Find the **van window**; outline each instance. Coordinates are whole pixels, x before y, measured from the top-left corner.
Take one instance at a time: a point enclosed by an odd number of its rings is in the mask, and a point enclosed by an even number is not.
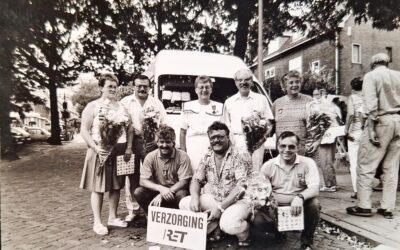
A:
[[[167,112],[170,113],[180,112],[183,103],[189,101],[198,99],[196,92],[195,94],[194,82],[197,76],[177,75],[160,75],[158,79],[158,84],[159,88],[158,91],[159,95],[158,97],[162,102]],[[211,99],[218,102],[224,103],[227,98],[237,93],[237,88],[233,79],[231,78],[211,78],[213,81],[213,92],[211,96]],[[262,93],[260,86],[255,82],[252,90],[257,93]]]

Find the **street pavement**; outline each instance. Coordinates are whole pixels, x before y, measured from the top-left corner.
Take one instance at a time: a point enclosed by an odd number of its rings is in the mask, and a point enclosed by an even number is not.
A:
[[[90,193],[79,188],[80,179],[86,147],[78,137],[72,142],[68,142],[61,146],[52,146],[45,144],[35,144],[27,145],[20,153],[21,159],[14,161],[3,161],[0,165],[1,197],[1,249],[145,249],[156,244],[146,242],[145,218],[142,214],[131,223],[128,228],[111,228],[109,235],[101,237],[95,235],[92,230],[93,219],[89,201]],[[358,242],[357,238],[351,237],[328,225],[322,223],[316,232],[314,249],[370,249],[376,245],[375,243],[365,244]],[[291,232],[283,243],[277,243],[272,236],[259,234],[253,237],[253,245],[248,249],[298,249],[300,233],[296,232]],[[228,237],[218,243],[207,244],[207,249],[238,249],[237,240],[233,237]],[[123,218],[128,214],[124,202],[124,192],[121,192],[121,200],[118,212],[119,217]],[[108,213],[108,202],[105,194],[102,218],[105,223]],[[161,249],[177,249],[175,248],[161,245]]]

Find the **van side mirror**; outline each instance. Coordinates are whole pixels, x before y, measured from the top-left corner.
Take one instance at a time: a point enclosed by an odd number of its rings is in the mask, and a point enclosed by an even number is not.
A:
[[[41,131],[41,135],[44,135],[44,133],[45,132]]]

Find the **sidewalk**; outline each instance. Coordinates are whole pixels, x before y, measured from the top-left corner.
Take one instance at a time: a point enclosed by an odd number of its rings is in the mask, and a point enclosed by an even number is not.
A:
[[[349,197],[353,194],[353,193],[349,170],[348,168],[342,165],[337,170],[337,179],[339,188],[338,192],[333,193],[325,192],[320,192],[320,199],[322,206],[322,214],[321,218],[326,221],[354,234],[370,240],[379,244],[390,246],[396,249],[400,249],[400,192],[397,192],[396,209],[394,212],[394,219],[390,220],[386,219],[381,215],[375,214],[371,217],[363,217],[348,215],[346,212],[346,207],[352,206],[356,206],[356,200]],[[373,192],[372,200],[373,202],[373,212],[375,213],[377,208],[379,208],[379,203],[382,193],[383,192]]]
[[[78,188],[82,169],[86,146],[78,140],[71,142],[67,142],[62,146],[51,146],[46,144],[30,145],[26,152],[21,154],[22,159],[10,162],[1,162],[0,167],[1,195],[1,249],[146,249],[154,244],[146,241],[145,219],[142,215],[138,217],[126,228],[111,228],[109,235],[102,237],[95,236],[91,227],[93,222],[90,204],[90,193]],[[351,190],[348,169],[340,168],[338,172],[338,182],[341,188],[338,193],[321,193],[323,219],[328,221],[373,241],[372,247],[381,244],[392,246],[400,246],[400,241],[395,239],[395,233],[399,234],[400,220],[400,212],[396,210],[394,220],[387,220],[378,215],[368,218],[349,216],[345,213],[345,207],[354,204],[350,198]],[[255,237],[252,246],[248,249],[297,249],[300,245],[298,232],[290,232],[285,242],[277,244],[271,236],[262,235]],[[321,226],[317,231],[315,236],[314,249],[332,250],[357,248],[338,235],[327,233]],[[222,242],[207,245],[207,249],[238,249],[237,240],[233,237],[229,237]],[[124,202],[124,192],[121,192],[120,206],[117,214],[122,218],[128,214]],[[102,217],[105,221],[108,214],[108,206],[107,195],[105,195]],[[168,249],[177,249],[172,247],[162,246],[161,250]],[[374,197],[381,194],[374,193]]]

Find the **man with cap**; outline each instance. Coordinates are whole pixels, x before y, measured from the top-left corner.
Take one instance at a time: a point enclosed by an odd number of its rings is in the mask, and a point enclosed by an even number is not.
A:
[[[389,58],[387,54],[383,53],[375,54],[371,59],[371,71],[364,76],[363,92],[364,112],[367,117],[367,127],[362,133],[358,155],[357,178],[357,206],[346,208],[348,214],[367,217],[372,216],[371,209],[371,199],[372,185],[377,167],[381,164],[383,171],[383,189],[381,202],[377,213],[382,215],[388,219],[393,218],[393,211],[395,208],[397,183],[398,181],[398,172],[400,157],[400,72],[388,68]]]

